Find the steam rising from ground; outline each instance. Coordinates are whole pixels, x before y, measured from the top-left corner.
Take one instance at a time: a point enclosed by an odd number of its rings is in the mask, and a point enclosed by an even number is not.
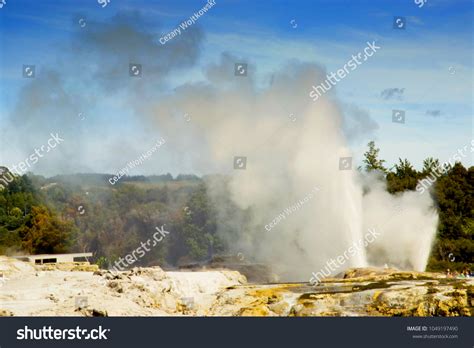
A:
[[[206,148],[206,157],[211,158],[222,172],[231,168],[234,156],[247,156],[246,170],[234,170],[228,188],[232,199],[240,209],[250,211],[247,222],[235,227],[246,237],[238,240],[239,246],[248,255],[273,265],[288,279],[303,280],[322,267],[330,258],[335,258],[362,239],[369,228],[374,228],[380,236],[369,246],[347,260],[340,270],[350,266],[385,265],[424,271],[437,224],[437,217],[432,208],[433,203],[428,196],[410,192],[397,196],[387,193],[383,183],[376,175],[363,177],[355,170],[339,170],[339,157],[351,156],[342,129],[340,108],[335,100],[325,97],[314,103],[305,93],[311,84],[320,83],[324,72],[315,65],[292,64],[275,76],[273,85],[262,90],[255,87],[251,80],[231,78],[224,67],[230,67],[233,60],[224,54],[221,66],[211,67],[207,73],[210,84],[189,85],[152,110],[149,114],[161,123],[160,115],[169,115],[172,111],[190,114],[197,133],[182,135],[188,138],[199,137]],[[264,227],[283,211],[306,197],[315,187],[319,189],[309,201],[299,205],[295,211],[282,217],[270,231]],[[211,181],[209,187],[218,207],[224,207],[222,188]],[[232,211],[220,213],[220,220],[227,225],[232,221]],[[168,131],[177,134],[171,126]],[[364,185],[368,192],[363,196]]]
[[[368,247],[368,262],[374,265],[381,266],[386,263],[405,269],[412,269],[421,271],[425,269],[438,222],[438,217],[432,206],[433,202],[429,195],[421,195],[417,192],[408,191],[398,196],[390,195],[386,190],[385,183],[377,179],[375,175],[368,175],[365,180],[371,187],[370,191],[363,199],[363,204],[365,228],[377,227],[381,235],[372,243]],[[395,205],[397,212],[393,211]]]
[[[20,101],[11,118],[11,148],[28,153],[51,131],[59,131],[66,140],[65,145],[33,169],[49,168],[57,173],[64,171],[104,171],[113,172],[154,143],[159,136],[165,137],[169,145],[162,155],[173,159],[170,163],[201,173],[230,173],[230,181],[208,180],[209,193],[218,208],[220,235],[246,257],[270,263],[287,279],[308,280],[312,272],[320,270],[328,259],[337,257],[362,238],[368,228],[377,228],[381,235],[365,250],[352,257],[341,267],[387,264],[404,268],[424,269],[436,229],[437,217],[431,208],[433,203],[428,196],[410,192],[397,196],[388,195],[382,182],[374,175],[361,178],[356,170],[339,170],[339,158],[352,155],[345,141],[377,128],[377,124],[363,111],[352,105],[349,113],[345,113],[330,91],[314,103],[307,94],[310,87],[324,80],[325,72],[319,66],[294,62],[274,74],[272,86],[260,87],[251,73],[246,77],[234,77],[234,63],[242,60],[226,54],[222,55],[220,62],[207,66],[202,82],[183,84],[170,92],[166,84],[168,75],[196,64],[202,35],[197,26],[164,47],[154,42],[152,35],[135,27],[140,17],[121,14],[109,24],[98,25],[74,39],[74,58],[59,59],[58,71],[45,70],[23,90]],[[88,121],[78,125],[77,112],[87,112],[84,107],[97,104],[108,110],[114,107],[125,109],[159,135],[148,143],[142,143],[143,136],[133,137],[106,131],[107,124],[114,121],[110,111],[102,115],[88,115]],[[269,231],[264,227],[287,208],[304,199],[310,192],[314,192],[313,197],[283,219]],[[144,65],[143,79],[131,80],[128,74],[129,62],[138,62]],[[234,156],[247,156],[247,170],[232,170]],[[158,173],[168,170],[163,163],[150,161],[148,170]],[[256,72],[256,68],[249,64],[249,72]],[[227,204],[229,197],[235,208]],[[363,187],[370,189],[363,195]],[[27,139],[20,134],[30,134]]]

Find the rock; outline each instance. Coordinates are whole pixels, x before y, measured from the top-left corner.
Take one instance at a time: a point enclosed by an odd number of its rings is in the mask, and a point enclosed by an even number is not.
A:
[[[50,294],[47,296],[47,300],[48,299],[54,302],[55,303],[59,302],[59,299],[55,296],[53,295],[55,294]]]
[[[103,310],[94,308],[92,309],[82,309],[81,312],[84,316],[89,317],[108,317],[108,314],[106,310]]]
[[[47,264],[39,265],[35,265],[36,268],[43,271],[52,271],[57,270],[73,272],[94,272],[99,269],[98,265],[94,264],[90,264],[87,262],[65,262],[63,263]]]
[[[460,279],[446,279],[443,275],[423,272],[408,272],[386,269],[350,269],[335,278],[324,279],[316,286],[311,286],[307,283],[249,284],[241,273],[225,269],[213,269],[197,271],[180,271],[166,272],[158,267],[137,267],[129,271],[117,272],[98,270],[91,272],[52,269],[46,272],[39,272],[32,266],[18,261],[0,257],[0,272],[11,280],[0,287],[0,302],[3,307],[0,311],[1,316],[49,316],[53,315],[116,316],[164,316],[168,315],[245,316],[474,316],[474,278]],[[89,307],[77,309],[72,304],[78,295],[87,296]]]
[[[268,306],[269,309],[273,312],[280,316],[283,316],[288,315],[290,308],[290,307],[289,303],[282,301],[281,302],[273,303]]]
[[[14,316],[13,312],[9,311],[11,310],[0,309],[0,317],[7,317]]]
[[[113,289],[117,292],[119,293],[123,293],[123,285],[118,281],[115,280],[111,281],[107,284],[109,288]]]

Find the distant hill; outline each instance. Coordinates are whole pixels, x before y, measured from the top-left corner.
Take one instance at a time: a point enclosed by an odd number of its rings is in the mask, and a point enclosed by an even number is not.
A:
[[[109,179],[113,177],[116,174],[106,174],[84,173],[78,174],[58,175],[45,179],[45,183],[61,183],[69,185],[73,184],[83,186],[101,186],[103,185],[110,186]],[[141,175],[135,176],[123,176],[118,183],[133,182],[157,183],[179,181],[198,181],[202,180],[198,176],[190,174],[180,174],[174,178],[171,174],[167,173],[168,174],[145,176]]]

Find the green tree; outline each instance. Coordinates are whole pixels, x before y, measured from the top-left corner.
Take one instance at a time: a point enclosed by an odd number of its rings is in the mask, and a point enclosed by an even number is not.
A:
[[[190,213],[185,215],[183,229],[184,242],[187,248],[187,253],[192,259],[201,260],[213,256],[215,246],[221,243],[216,235],[217,225],[215,212],[208,198],[205,185],[203,183],[198,186],[196,191],[192,194],[187,205]]]
[[[435,182],[434,197],[438,205],[439,221],[438,230],[435,243],[428,264],[428,269],[437,271],[444,270],[448,268],[453,269],[462,270],[466,265],[471,264],[474,259],[474,167],[471,167],[467,170],[461,163],[457,163]]]
[[[375,142],[371,140],[368,144],[369,149],[368,150],[368,151],[364,153],[364,158],[363,162],[365,165],[365,170],[368,172],[375,170],[378,170],[383,172],[386,173],[387,171],[383,164],[385,160],[378,159],[378,157],[380,149],[375,147]]]
[[[52,215],[46,207],[39,205],[41,206],[34,206],[32,209],[31,217],[26,225],[19,228],[19,233],[22,240],[22,249],[31,254],[56,253],[63,253],[68,251],[70,239],[70,232],[72,228],[71,224],[60,221]]]
[[[423,177],[427,176],[428,175],[433,174],[437,172],[441,172],[441,167],[438,159],[435,159],[431,157],[429,157],[423,161],[423,168],[421,173]]]
[[[39,253],[57,253],[66,251],[72,239],[74,228],[73,224],[61,220],[47,207],[41,203],[41,197],[29,178],[25,175],[23,176],[15,176],[8,186],[0,190],[0,251],[4,252],[12,250],[34,254]]]
[[[399,158],[399,163],[394,166],[395,170],[388,173],[386,178],[387,182],[388,191],[391,193],[401,192],[407,190],[415,190],[418,180],[420,176],[418,172],[414,169],[411,163],[406,159],[403,160]]]

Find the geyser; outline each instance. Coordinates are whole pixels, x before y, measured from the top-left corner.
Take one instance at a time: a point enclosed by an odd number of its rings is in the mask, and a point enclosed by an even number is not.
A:
[[[228,68],[234,60],[224,54],[221,64],[210,67],[207,71],[207,83],[189,84],[178,89],[176,94],[151,108],[148,114],[164,132],[186,140],[187,144],[193,143],[194,167],[201,172],[227,172],[231,171],[234,156],[247,156],[246,170],[233,170],[227,186],[210,180],[208,186],[210,195],[220,210],[219,219],[222,226],[222,236],[231,242],[234,248],[248,256],[272,264],[285,280],[307,280],[331,258],[336,258],[362,239],[369,228],[377,229],[379,237],[347,260],[334,273],[346,268],[388,264],[394,267],[424,270],[437,224],[437,216],[432,207],[430,196],[409,192],[396,196],[387,193],[382,181],[375,175],[364,175],[355,170],[341,170],[339,166],[340,157],[351,157],[345,138],[350,129],[343,133],[341,109],[331,93],[313,102],[306,93],[309,86],[322,80],[324,72],[315,65],[291,64],[282,72],[274,75],[273,84],[266,88],[258,88],[252,78],[230,80]],[[308,195],[315,186],[319,188],[312,199],[288,215],[269,231],[264,226],[281,212]],[[165,116],[173,113],[190,114],[194,125],[183,132],[182,124]],[[221,197],[229,197],[240,211],[247,212],[245,221],[235,217],[236,211],[230,211]],[[239,239],[226,233],[230,223],[239,231]],[[362,125],[356,124],[358,133]]]

